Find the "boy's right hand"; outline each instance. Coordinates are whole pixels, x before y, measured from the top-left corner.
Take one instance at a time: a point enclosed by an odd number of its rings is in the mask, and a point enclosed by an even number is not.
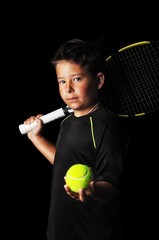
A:
[[[35,121],[37,122],[37,123],[36,127],[27,133],[28,138],[29,138],[31,141],[34,137],[39,136],[42,134],[44,126],[43,121],[39,118],[44,115],[40,114],[36,115],[38,116],[32,116],[24,121],[24,124],[30,124]]]

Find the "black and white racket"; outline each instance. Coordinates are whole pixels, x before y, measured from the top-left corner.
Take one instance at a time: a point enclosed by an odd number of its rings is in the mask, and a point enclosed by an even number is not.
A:
[[[126,46],[120,49],[115,53],[106,59],[106,78],[105,83],[99,94],[99,99],[106,108],[113,113],[118,116],[123,117],[133,117],[142,116],[148,113],[155,111],[159,109],[159,41],[143,41],[135,43]],[[65,116],[74,111],[67,107],[65,108],[61,108],[42,116],[41,118],[45,124],[46,123]],[[22,134],[25,134],[31,130],[36,126],[36,122],[26,125],[23,124],[19,125],[19,129]]]

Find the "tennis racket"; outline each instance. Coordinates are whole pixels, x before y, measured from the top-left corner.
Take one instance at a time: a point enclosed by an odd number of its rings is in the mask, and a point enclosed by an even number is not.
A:
[[[99,97],[105,107],[115,114],[122,117],[131,117],[142,116],[148,113],[158,110],[159,106],[159,41],[143,41],[135,43],[122,48],[106,59],[106,80],[104,86],[101,90]]]
[[[120,49],[106,59],[106,80],[104,85],[99,93],[99,99],[105,108],[107,108],[111,112],[120,117],[133,117],[142,116],[148,113],[158,110],[159,106],[159,41],[141,41],[124,47]],[[45,115],[41,117],[44,123],[47,123],[54,120],[64,116],[74,111],[68,107],[65,108],[61,108]],[[36,122],[26,125],[23,124],[19,125],[19,129],[22,134],[25,134],[31,130],[36,126]]]

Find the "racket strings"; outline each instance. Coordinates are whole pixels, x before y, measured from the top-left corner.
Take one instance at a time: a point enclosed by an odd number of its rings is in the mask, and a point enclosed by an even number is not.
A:
[[[137,81],[131,81],[131,83],[135,85],[131,88],[134,89],[136,93],[135,98],[136,96],[135,101],[140,104],[138,108],[138,112],[142,112],[145,107],[144,113],[150,110],[153,106],[152,102],[151,95],[154,96],[155,92],[154,92],[151,79],[153,79],[152,73],[151,71],[152,67],[151,66],[152,62],[150,57],[152,57],[152,54],[145,54],[147,53],[146,49],[142,47],[144,46],[140,46],[140,48],[138,52],[137,49],[130,49],[131,51],[130,56],[136,55],[135,56],[135,58],[131,58],[131,59],[127,65],[128,66],[127,71],[130,75],[130,80],[132,80],[136,78]],[[130,68],[130,66],[133,70],[131,73]],[[149,109],[149,105],[150,103],[150,107]]]
[[[114,54],[106,63],[106,81],[104,86],[99,95],[100,102],[102,100],[103,105],[116,114],[121,115],[135,116],[135,115],[147,113],[154,110],[159,108],[159,49],[158,45],[148,44],[144,44],[133,47],[119,53]]]

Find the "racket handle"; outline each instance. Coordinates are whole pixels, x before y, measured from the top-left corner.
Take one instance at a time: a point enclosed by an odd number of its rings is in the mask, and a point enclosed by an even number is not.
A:
[[[40,118],[43,122],[45,124],[55,120],[62,117],[66,116],[70,113],[74,111],[73,110],[67,106],[64,108],[60,108],[49,113],[44,115],[41,117]],[[30,131],[36,127],[37,123],[36,121],[31,122],[33,123],[26,125],[28,124],[20,124],[19,126],[19,130],[21,133],[22,134],[26,134]]]

